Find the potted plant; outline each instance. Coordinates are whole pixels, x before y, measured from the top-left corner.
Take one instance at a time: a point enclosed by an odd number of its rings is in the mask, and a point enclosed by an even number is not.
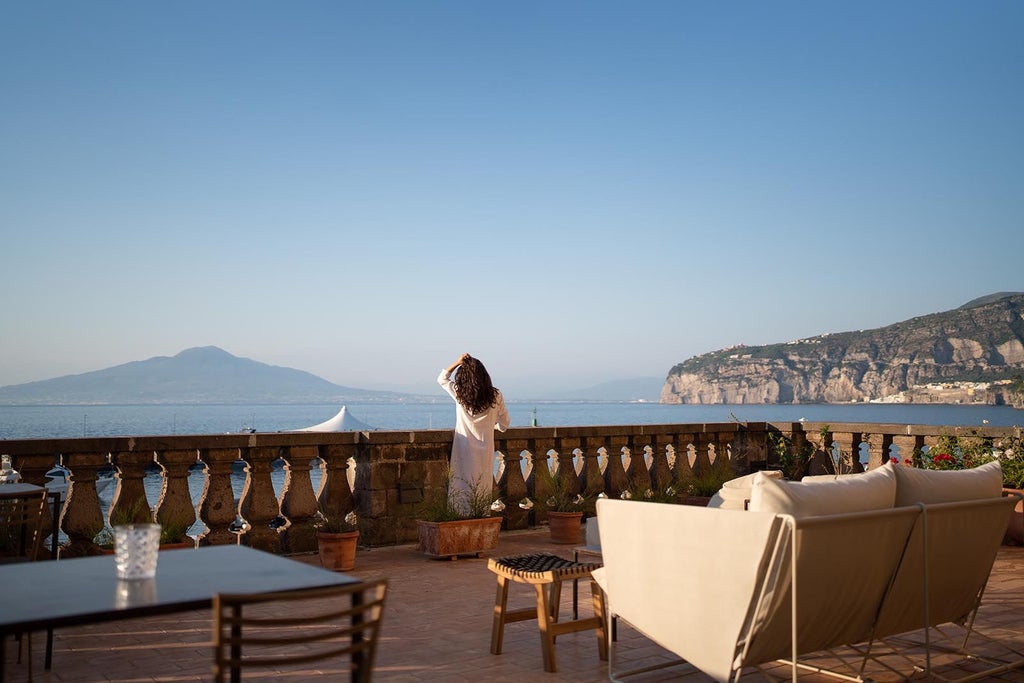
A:
[[[1024,496],[1024,438],[1018,435],[994,443],[996,449],[995,456],[1000,462],[1002,471],[1004,495],[1019,495]],[[1015,545],[1024,545],[1024,500],[1018,500],[1011,517],[1003,543]]]
[[[452,472],[446,469],[443,486],[432,492],[420,507],[416,521],[419,541],[418,550],[433,558],[446,557],[454,560],[460,555],[482,556],[483,552],[496,547],[503,518],[496,514],[505,508],[500,501],[492,501],[492,488],[480,481],[462,496],[454,495],[452,491]]]
[[[315,516],[313,525],[317,532],[318,553],[321,566],[332,571],[347,571],[354,568],[357,542],[359,536],[358,521],[354,511],[343,515],[340,511],[327,511],[322,506]]]
[[[582,525],[582,518],[587,506],[587,499],[579,493],[574,491],[569,477],[555,476],[545,462],[541,461],[536,467],[536,483],[542,487],[538,499],[538,507],[547,513],[551,541],[560,544],[569,544],[578,543]],[[528,499],[519,505],[527,510],[532,504]]]
[[[161,522],[160,550],[166,550],[195,548],[195,543],[193,539],[187,535],[188,526],[179,522],[169,520]]]
[[[130,503],[114,504],[109,514],[109,526],[105,525],[94,534],[94,541],[103,554],[114,554],[114,538],[113,527],[141,523],[147,523],[151,521],[149,508],[145,498],[141,497]]]
[[[736,477],[728,460],[724,458],[718,458],[709,469],[698,472],[691,472],[680,477],[677,487],[681,494],[680,503],[690,505],[706,507],[712,498],[722,487],[725,482]]]

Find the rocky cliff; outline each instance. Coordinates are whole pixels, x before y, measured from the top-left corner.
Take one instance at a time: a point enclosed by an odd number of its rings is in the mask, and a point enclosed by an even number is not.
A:
[[[957,397],[974,396],[986,403],[1020,402],[1021,376],[1024,372],[1024,293],[1002,293],[978,299],[955,310],[916,318],[874,330],[825,334],[817,337],[758,347],[737,346],[694,357],[670,369],[660,397],[663,403],[705,404],[784,403],[832,403],[875,400],[964,402]],[[928,387],[961,386],[963,391],[928,391]]]

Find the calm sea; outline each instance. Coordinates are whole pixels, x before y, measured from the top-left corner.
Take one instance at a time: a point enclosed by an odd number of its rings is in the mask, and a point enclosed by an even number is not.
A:
[[[868,404],[844,405],[665,405],[654,403],[564,402],[509,402],[512,426],[561,426],[697,423],[778,421],[847,422],[975,426],[1013,426],[1024,424],[1024,412],[1005,406],[971,406]],[[49,438],[98,436],[198,434],[232,433],[252,429],[262,433],[299,429],[325,421],[335,415],[341,406],[320,404],[290,405],[182,405],[0,406],[0,439]],[[347,403],[349,413],[377,430],[450,429],[454,427],[454,406],[449,400],[435,403]]]

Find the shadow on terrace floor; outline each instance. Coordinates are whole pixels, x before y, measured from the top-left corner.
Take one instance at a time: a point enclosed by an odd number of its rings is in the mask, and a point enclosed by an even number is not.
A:
[[[598,659],[596,639],[590,631],[559,637],[556,649],[558,674],[544,674],[538,632],[534,620],[507,625],[502,655],[488,653],[496,580],[487,569],[487,559],[431,560],[418,553],[413,545],[359,550],[353,575],[362,578],[389,577],[390,585],[376,667],[376,682],[471,681],[522,683],[529,681],[607,681],[607,666]],[[42,671],[43,635],[37,633],[32,647],[36,682],[141,681],[210,681],[209,612],[199,611],[175,615],[60,630],[55,635],[53,671]],[[1002,548],[979,615],[979,627],[1024,651],[1024,548]],[[542,551],[572,557],[572,546],[551,545],[546,529],[504,533],[492,557]],[[669,658],[623,623],[619,625],[620,663],[628,656],[630,666]],[[698,683],[711,679],[676,668],[634,678],[639,681],[683,680]],[[288,672],[251,680],[305,680],[325,673],[340,681],[337,670]],[[533,606],[532,590],[516,583],[510,591],[509,608]],[[8,681],[25,680],[27,667],[15,662],[17,646],[7,644]],[[580,604],[583,615],[591,613],[589,588],[580,583]],[[876,680],[906,680],[903,676],[874,669],[869,672]],[[561,615],[566,619],[571,609],[571,590],[564,590]],[[1024,672],[1018,671],[987,680],[1024,681]],[[906,660],[892,662],[902,673],[914,673]],[[316,565],[315,554],[294,558]],[[744,679],[757,680],[764,678],[755,672]],[[829,680],[816,675],[801,680]]]

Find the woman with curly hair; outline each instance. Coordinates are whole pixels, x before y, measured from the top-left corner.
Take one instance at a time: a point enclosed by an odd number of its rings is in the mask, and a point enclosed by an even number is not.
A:
[[[490,376],[482,363],[465,352],[459,359],[441,372],[437,379],[438,383],[456,402],[456,423],[450,463],[452,477],[449,493],[450,500],[460,509],[465,510],[468,496],[477,490],[491,491],[493,479],[494,443],[494,430],[505,431],[509,425],[509,415],[500,391],[492,385]]]

